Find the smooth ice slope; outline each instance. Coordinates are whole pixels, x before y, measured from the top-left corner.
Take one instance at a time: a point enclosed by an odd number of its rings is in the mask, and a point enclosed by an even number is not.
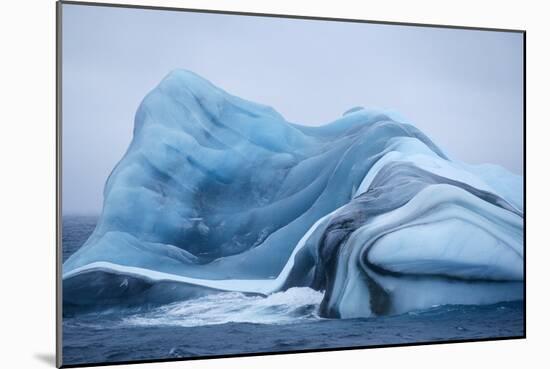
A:
[[[95,230],[84,246],[64,263],[64,305],[67,311],[121,306],[147,306],[227,291],[235,291],[266,295],[293,287],[311,287],[324,293],[320,314],[331,317],[352,317],[394,313],[446,303],[482,304],[523,298],[523,180],[494,165],[472,166],[452,161],[421,132],[392,113],[354,107],[338,120],[321,127],[307,127],[287,122],[273,109],[232,96],[191,72],[178,70],[169,74],[144,100],[136,113],[133,141],[105,184],[103,213]]]

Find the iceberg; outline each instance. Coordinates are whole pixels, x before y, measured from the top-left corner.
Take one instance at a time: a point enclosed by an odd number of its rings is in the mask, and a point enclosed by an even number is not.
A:
[[[418,129],[393,112],[359,107],[351,108],[340,118],[319,128],[290,123],[272,108],[233,96],[190,71],[178,70],[169,73],[144,99],[136,112],[132,143],[105,183],[103,210],[92,236],[63,264],[63,290],[64,312],[157,305],[233,292],[267,296],[294,288],[307,287],[323,294],[319,313],[322,317],[347,318],[394,314],[441,304],[483,304],[522,299],[524,274],[523,178],[494,165],[470,165],[452,160]]]

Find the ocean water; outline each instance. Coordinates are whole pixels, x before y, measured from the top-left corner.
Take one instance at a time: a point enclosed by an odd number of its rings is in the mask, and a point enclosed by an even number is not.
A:
[[[112,311],[63,317],[63,365],[126,361],[164,359],[238,354],[293,351],[319,349],[489,338],[519,337],[524,335],[524,309],[522,301],[479,306],[445,305],[399,315],[360,319],[322,319],[316,313],[323,294],[308,288],[293,288],[283,292],[264,297],[231,292],[181,302],[177,302],[147,310]],[[96,217],[75,216],[63,218],[63,261],[85,243],[95,226]]]
[[[80,215],[76,216],[67,216],[63,217],[62,230],[62,258],[64,263],[68,258],[71,255],[81,247],[91,234],[95,228],[96,224],[98,220],[98,216],[89,216]]]

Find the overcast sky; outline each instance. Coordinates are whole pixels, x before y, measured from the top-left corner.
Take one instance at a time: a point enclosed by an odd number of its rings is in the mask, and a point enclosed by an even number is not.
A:
[[[470,163],[496,163],[518,174],[523,174],[523,138],[522,123],[523,101],[523,79],[522,34],[514,33],[319,21],[70,5],[63,6],[63,214],[98,214],[102,206],[102,193],[105,180],[130,143],[135,111],[142,99],[171,70],[181,68],[192,70],[234,95],[272,106],[290,122],[313,126],[325,124],[341,116],[343,112],[354,106],[377,107],[395,110],[412,122],[455,159]]]

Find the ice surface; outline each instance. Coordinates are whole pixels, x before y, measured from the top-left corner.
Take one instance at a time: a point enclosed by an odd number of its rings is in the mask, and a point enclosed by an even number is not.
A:
[[[481,304],[518,299],[523,297],[523,179],[493,165],[473,166],[451,160],[428,137],[393,112],[354,107],[337,120],[321,127],[307,127],[288,122],[273,109],[232,96],[192,72],[180,70],[170,73],[143,101],[136,114],[133,141],[105,184],[103,212],[93,233],[83,247],[63,264],[65,306],[87,309],[184,301],[191,297],[233,292],[272,295],[294,287],[307,287],[323,293],[319,314],[331,317],[353,317],[396,313],[446,303]]]

